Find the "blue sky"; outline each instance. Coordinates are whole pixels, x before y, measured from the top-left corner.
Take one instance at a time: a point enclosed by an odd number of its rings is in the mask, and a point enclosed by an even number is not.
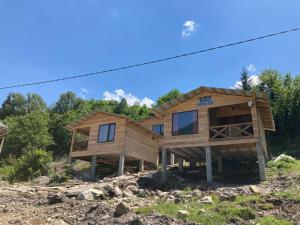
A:
[[[174,55],[258,36],[295,27],[300,25],[300,0],[276,1],[269,0],[185,1],[164,1],[118,0],[114,1],[78,0],[26,1],[0,0],[0,86],[4,86],[27,82],[54,79],[63,76],[82,74]],[[242,67],[252,65],[251,73],[255,74],[266,68],[273,68],[285,73],[299,74],[300,31],[283,36],[188,57],[153,65],[110,73],[88,78],[72,80],[49,84],[0,91],[0,103],[4,100],[9,92],[39,93],[49,105],[56,101],[59,94],[70,90],[85,98],[115,98],[125,95],[128,99],[148,101],[150,99],[154,100],[171,89],[176,88],[186,92],[199,86],[231,87],[239,78]]]

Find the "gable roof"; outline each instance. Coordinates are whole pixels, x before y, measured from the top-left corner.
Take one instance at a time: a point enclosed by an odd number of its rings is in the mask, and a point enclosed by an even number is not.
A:
[[[176,98],[174,98],[167,102],[159,106],[155,107],[152,111],[152,113],[158,117],[164,113],[165,111],[190,99],[204,92],[219,93],[219,94],[239,96],[253,97],[257,98],[256,99],[259,103],[258,108],[264,112],[262,116],[263,124],[264,124],[264,128],[268,130],[275,130],[275,127],[272,114],[268,96],[266,93],[262,92],[246,91],[235,89],[231,89],[211,87],[200,86],[200,87],[193,90]]]
[[[90,118],[100,115],[104,115],[111,116],[124,119],[128,122],[136,126],[141,128],[148,133],[158,137],[161,136],[155,133],[151,130],[139,123],[128,117],[124,115],[116,114],[113,113],[96,110],[78,118],[68,125],[65,127],[69,130],[72,130],[75,126],[89,119]]]

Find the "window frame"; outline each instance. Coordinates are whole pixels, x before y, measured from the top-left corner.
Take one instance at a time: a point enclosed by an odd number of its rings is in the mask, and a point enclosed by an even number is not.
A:
[[[159,126],[160,128],[160,133],[158,135],[164,136],[164,124],[153,124],[151,128],[152,128],[152,132],[157,133],[155,132],[154,132],[153,127],[155,126]]]
[[[106,124],[100,124],[98,128],[98,132],[97,143],[111,143],[115,141],[116,124],[117,123],[108,123]],[[100,141],[100,132],[101,126],[105,126],[107,125],[108,127],[108,131],[106,137],[106,141]],[[113,139],[111,140],[109,140],[109,137],[112,124],[113,126],[114,124],[114,128]]]
[[[172,113],[172,136],[190,135],[197,134],[199,133],[199,125],[198,121],[199,123],[198,114],[198,109],[196,109],[194,110],[185,111],[177,112]],[[195,133],[183,134],[176,134],[174,131],[174,122],[173,124],[174,119],[174,115],[177,114],[187,113],[189,112],[196,112],[197,117],[196,115],[196,117],[197,129]]]

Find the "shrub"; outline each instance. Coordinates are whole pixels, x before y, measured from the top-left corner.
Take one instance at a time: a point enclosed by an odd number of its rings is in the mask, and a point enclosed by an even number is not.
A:
[[[288,221],[283,219],[276,218],[272,216],[268,216],[263,218],[262,218],[258,220],[258,223],[262,225],[290,225],[292,224]]]
[[[52,160],[52,155],[48,152],[44,150],[40,149],[28,149],[20,158],[9,157],[7,161],[8,165],[3,166],[0,168],[1,174],[1,179],[11,181],[9,182],[20,181],[27,181],[42,175],[48,175],[50,169],[49,164]]]
[[[292,167],[295,162],[296,161],[280,160],[278,161],[271,161],[267,163],[269,164],[267,164],[270,169],[273,170],[288,169]]]

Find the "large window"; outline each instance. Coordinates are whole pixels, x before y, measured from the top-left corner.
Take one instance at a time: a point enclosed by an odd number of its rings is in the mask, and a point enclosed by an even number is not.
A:
[[[190,111],[177,113],[173,113],[172,118],[172,135],[179,135],[194,134],[198,133],[198,117],[197,110],[193,111]]]
[[[163,124],[159,124],[157,125],[153,125],[152,127],[152,131],[157,134],[163,136],[164,134],[164,125]]]
[[[115,132],[116,124],[114,123],[110,123],[112,124],[104,124],[99,126],[98,142],[100,143],[109,142],[113,142],[115,137]]]

